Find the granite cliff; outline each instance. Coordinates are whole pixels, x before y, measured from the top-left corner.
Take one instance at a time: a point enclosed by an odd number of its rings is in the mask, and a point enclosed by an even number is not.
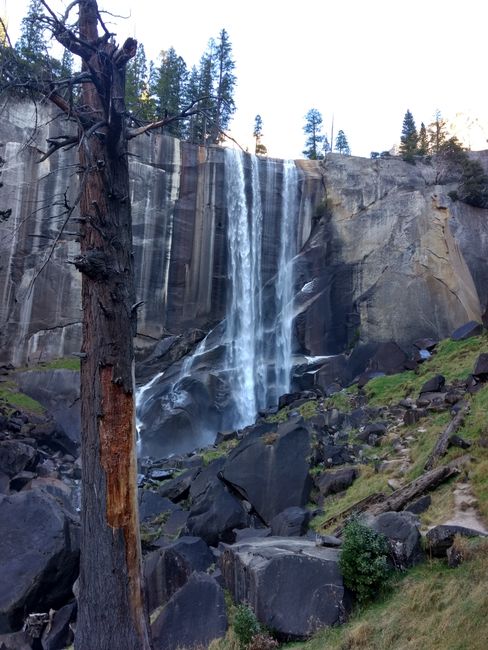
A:
[[[329,154],[325,162],[296,160],[296,251],[293,258],[293,282],[294,290],[292,351],[298,361],[305,356],[318,357],[394,341],[405,349],[418,337],[443,337],[468,320],[480,320],[488,302],[488,273],[485,262],[488,251],[488,212],[452,200],[448,195],[458,182],[444,159],[426,159],[413,165],[396,158],[373,160]],[[228,235],[229,227],[225,151],[219,147],[202,148],[161,135],[141,138],[130,147],[131,185],[138,300],[144,301],[139,311],[138,350],[150,351],[161,338],[194,330],[208,331],[225,318],[231,287]],[[0,131],[1,178],[1,210],[11,212],[8,219],[0,223],[0,360],[20,365],[68,355],[80,349],[80,275],[69,262],[77,254],[76,221],[65,224],[64,203],[76,201],[76,170],[73,150],[37,164],[46,137],[58,128],[46,109],[35,112],[31,104],[10,103],[3,107]],[[244,194],[251,202],[257,177],[263,218],[260,244],[261,284],[266,309],[281,266],[276,244],[283,215],[284,161],[242,155]],[[486,168],[488,157],[484,151],[476,155]],[[268,322],[279,315],[271,306]]]

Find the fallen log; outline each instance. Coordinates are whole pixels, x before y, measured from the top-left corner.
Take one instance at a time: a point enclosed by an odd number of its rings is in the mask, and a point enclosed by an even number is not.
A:
[[[424,470],[431,470],[439,458],[446,454],[449,444],[450,437],[461,427],[464,422],[464,418],[467,411],[467,406],[459,411],[451,421],[444,431],[440,435],[435,445],[424,466]]]
[[[398,511],[402,510],[411,502],[426,492],[434,489],[441,483],[447,480],[460,472],[463,465],[470,460],[470,455],[465,455],[452,461],[448,464],[429,471],[423,474],[413,481],[395,491],[384,500],[367,508],[367,512],[373,515],[377,515],[389,511]]]
[[[325,521],[322,526],[325,530],[335,523],[341,522],[333,531],[336,536],[341,534],[343,527],[343,522],[352,515],[367,513],[373,515],[378,515],[386,512],[403,510],[407,505],[426,492],[435,489],[438,485],[459,473],[464,465],[470,460],[469,454],[455,459],[448,464],[427,472],[389,495],[382,493],[375,493],[361,500]]]

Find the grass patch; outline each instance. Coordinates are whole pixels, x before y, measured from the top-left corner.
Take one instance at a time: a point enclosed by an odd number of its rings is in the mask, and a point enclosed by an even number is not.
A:
[[[204,451],[201,455],[205,466],[209,464],[214,460],[222,457],[227,455],[233,448],[237,446],[239,440],[229,440],[222,443],[217,447],[212,447]]]
[[[341,391],[336,393],[335,393],[329,397],[324,401],[324,406],[328,409],[334,408],[342,412],[350,412],[353,408],[351,403],[352,395],[345,391]]]
[[[18,389],[14,382],[8,381],[0,384],[0,400],[6,408],[7,412],[11,412],[17,409],[21,409],[41,416],[45,411],[44,407],[38,402],[27,395],[18,391]]]
[[[474,368],[474,364],[479,354],[487,349],[488,341],[488,335],[483,335],[458,342],[447,339],[440,342],[437,347],[435,353],[430,359],[419,366],[416,372],[408,371],[394,375],[378,377],[369,381],[364,388],[371,406],[386,405],[397,402],[406,397],[412,396],[417,397],[419,391],[425,381],[436,374],[442,374],[448,383],[466,378]]]
[[[431,504],[427,511],[420,515],[421,527],[424,531],[433,526],[441,524],[449,519],[454,511],[454,497],[453,493],[454,485],[457,479],[452,479],[447,482],[439,486],[434,490],[429,493],[432,499]]]
[[[415,442],[410,442],[410,454],[412,462],[412,466],[407,475],[408,480],[413,480],[421,475],[424,471],[424,466],[437,440],[439,435],[446,427],[451,419],[451,415],[447,412],[442,412],[429,415],[416,424],[414,429],[410,429],[406,435],[411,435],[415,438]]]
[[[49,362],[41,363],[35,369],[42,370],[67,369],[67,370],[80,371],[80,359],[75,357],[66,357],[64,358],[56,359]]]
[[[330,529],[326,527],[326,522],[332,517],[336,516],[359,501],[375,493],[380,492],[389,491],[387,484],[388,476],[384,473],[376,473],[371,465],[360,465],[356,467],[360,473],[358,477],[350,487],[344,492],[340,494],[331,496],[325,499],[323,506],[325,514],[314,518],[311,523],[311,527],[318,532],[323,533],[329,532],[337,526],[337,522],[331,525]]]
[[[398,577],[390,592],[370,606],[357,610],[346,625],[323,631],[310,641],[286,645],[286,647],[307,650],[350,650],[357,648],[383,650],[485,650],[488,636],[488,591],[486,587],[486,576],[488,572],[488,541],[477,542],[478,550],[471,552],[472,558],[456,569],[449,569],[443,560],[423,564]]]

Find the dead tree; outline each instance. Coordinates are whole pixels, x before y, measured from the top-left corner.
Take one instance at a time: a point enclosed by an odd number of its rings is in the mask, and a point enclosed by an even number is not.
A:
[[[133,337],[136,331],[136,308],[132,246],[132,231],[127,148],[129,139],[198,112],[196,101],[176,116],[166,116],[158,121],[130,128],[124,103],[126,65],[136,52],[138,42],[130,38],[119,48],[102,20],[96,0],[73,0],[62,17],[55,14],[43,0],[46,13],[39,17],[40,26],[48,28],[58,42],[82,60],[81,72],[66,80],[38,78],[8,79],[8,65],[3,71],[10,87],[20,87],[47,99],[61,110],[75,128],[50,140],[44,159],[58,150],[78,146],[80,179],[79,222],[80,254],[73,262],[82,275],[83,336],[81,357],[82,479],[82,536],[78,619],[75,645],[78,650],[147,650],[151,647],[149,624],[143,596],[142,563],[137,504],[135,428]],[[79,16],[73,20],[72,15],[77,8]]]

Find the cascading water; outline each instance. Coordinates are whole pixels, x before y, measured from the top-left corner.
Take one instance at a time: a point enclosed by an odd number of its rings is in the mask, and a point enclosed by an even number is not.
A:
[[[181,421],[183,409],[185,422],[194,422],[194,415],[187,415],[195,408],[188,405],[194,392],[198,401],[197,422],[188,426],[196,432],[194,447],[207,441],[211,428],[215,435],[218,427],[232,429],[241,428],[254,422],[257,412],[277,403],[279,395],[289,391],[292,362],[292,334],[294,287],[293,259],[297,252],[299,200],[298,189],[298,172],[293,161],[282,162],[258,158],[236,150],[225,149],[225,198],[227,218],[227,260],[228,294],[225,320],[200,343],[192,356],[184,361],[174,381],[161,390],[154,380],[139,390],[137,402],[140,412],[151,412],[149,406],[157,403]],[[272,244],[264,247],[264,231]],[[208,416],[201,410],[208,402]],[[278,211],[275,203],[277,194],[280,202]],[[214,397],[203,397],[209,390]],[[144,424],[141,429],[144,442]],[[268,201],[262,199],[267,193]]]

